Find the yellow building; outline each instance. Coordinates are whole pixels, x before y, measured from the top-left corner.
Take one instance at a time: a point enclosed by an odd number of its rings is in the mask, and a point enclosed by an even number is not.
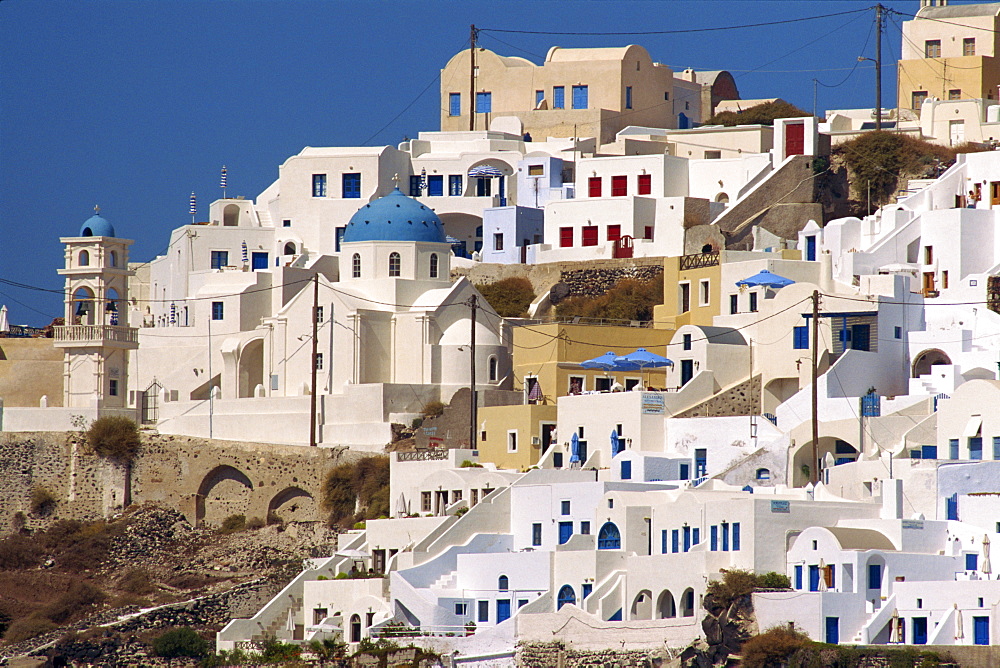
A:
[[[714,316],[720,315],[721,289],[721,269],[720,252],[708,252],[677,257],[665,258],[663,278],[664,282],[664,304],[654,308],[654,322],[656,327],[673,331],[685,325],[712,326]]]
[[[898,65],[898,107],[919,110],[925,98],[933,97],[943,100],[951,100],[977,98],[996,99],[1000,76],[1000,62],[997,58],[1000,32],[1000,4],[946,5],[933,0],[924,0],[914,19],[903,23],[902,55]]]
[[[484,407],[479,409],[478,415],[481,427],[478,460],[495,464],[498,468],[524,470],[538,462],[542,454],[549,445],[555,442],[557,407],[553,401],[546,405],[536,404]]]
[[[597,137],[601,144],[613,142],[617,132],[630,125],[666,128],[688,127],[688,121],[701,121],[702,83],[676,78],[671,67],[653,62],[644,47],[632,45],[618,48],[551,48],[541,66],[523,58],[501,56],[487,49],[477,48],[475,54],[475,124],[470,128],[470,50],[465,50],[452,57],[441,72],[441,131],[466,131],[472,129],[487,129],[493,117],[514,116],[520,119],[526,132],[541,140],[551,137]]]

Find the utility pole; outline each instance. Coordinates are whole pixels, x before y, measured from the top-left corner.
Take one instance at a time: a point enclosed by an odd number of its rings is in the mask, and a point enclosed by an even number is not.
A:
[[[318,272],[314,277],[313,281],[314,285],[314,298],[312,312],[312,335],[311,358],[312,363],[311,374],[310,419],[310,446],[316,447],[317,443],[316,433],[317,425],[317,369],[318,347]]]
[[[209,387],[209,439],[213,438],[214,397],[214,393],[212,365],[211,324],[213,317],[211,302],[208,317],[208,371],[209,379],[208,383]]]
[[[478,417],[478,409],[476,393],[476,328],[478,304],[478,297],[474,295],[470,297],[468,304],[471,310],[470,362],[470,439],[469,448],[475,450],[477,445]]]
[[[875,5],[876,19],[876,58],[875,62],[876,74],[876,108],[875,129],[879,132],[882,128],[882,121],[881,112],[882,108],[881,93],[882,78],[881,73],[882,59],[881,44],[883,13],[884,8],[880,3]]]
[[[814,78],[813,80],[813,89],[814,87],[813,96],[813,116],[816,117],[817,115],[817,103],[818,83],[818,79]]]
[[[476,100],[476,51],[477,31],[475,25],[471,23],[470,28],[470,112],[469,130],[474,132],[475,128]]]
[[[811,422],[812,432],[812,461],[810,467],[810,477],[813,485],[818,484],[818,446],[819,434],[818,411],[818,371],[819,319],[819,300],[820,294],[818,290],[814,290],[812,297],[812,352],[811,375],[812,382],[811,397],[812,418]]]

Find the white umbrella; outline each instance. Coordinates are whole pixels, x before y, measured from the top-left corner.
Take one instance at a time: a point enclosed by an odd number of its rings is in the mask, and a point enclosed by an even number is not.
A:
[[[982,543],[983,558],[980,570],[982,572],[986,579],[988,579],[991,572],[990,551],[990,540],[988,535],[984,535]]]
[[[821,559],[818,566],[819,574],[819,580],[818,591],[823,592],[829,591],[828,590],[826,575],[826,568],[825,561]]]
[[[898,609],[894,609],[891,621],[889,643],[899,643],[899,616]]]
[[[404,494],[401,493],[398,499],[396,506],[396,513],[397,517],[405,517],[407,514],[407,506]]]
[[[964,639],[964,626],[962,614],[958,608],[957,603],[954,606],[956,619],[955,624],[955,640]]]
[[[0,309],[0,332],[5,332],[9,331],[8,313],[8,309],[6,305],[3,305]]]
[[[371,555],[359,549],[346,549],[335,552],[335,556],[345,557],[358,560],[371,558]]]

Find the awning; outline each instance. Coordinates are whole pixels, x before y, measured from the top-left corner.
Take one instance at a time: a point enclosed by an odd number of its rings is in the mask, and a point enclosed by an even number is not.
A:
[[[963,438],[970,438],[978,436],[981,430],[982,422],[982,417],[979,415],[971,416],[963,432]]]
[[[469,170],[468,176],[473,177],[488,178],[504,176],[504,174],[501,170],[495,167],[487,165],[480,165]]]

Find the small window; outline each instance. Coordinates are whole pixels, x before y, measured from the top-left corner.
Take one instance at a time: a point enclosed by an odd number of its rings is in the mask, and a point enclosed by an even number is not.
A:
[[[644,226],[644,239],[652,241],[654,238],[654,226]]]
[[[316,370],[323,370],[323,353],[316,353],[315,364]]]
[[[632,86],[626,86],[625,95],[625,109],[632,109],[633,105]]]
[[[749,294],[749,312],[758,312],[758,295],[755,291]]]
[[[437,253],[431,253],[429,261],[429,278],[438,278],[439,270],[439,261]]]
[[[560,506],[560,515],[570,515],[571,507],[571,502],[568,500],[562,500]]]
[[[607,225],[607,240],[610,241],[617,242],[621,237],[621,227],[618,223],[613,225]]]
[[[541,523],[532,523],[532,546],[540,546],[542,543],[542,527]]]
[[[356,253],[352,255],[352,278],[361,278],[361,258],[360,254]]]
[[[627,195],[627,183],[628,179],[627,176],[621,175],[617,176],[612,176],[612,197],[621,197]]]
[[[496,382],[498,375],[498,359],[494,356],[490,356],[488,365],[489,375],[489,382]]]
[[[501,575],[498,579],[498,591],[509,591],[509,578],[505,575]]]
[[[494,251],[502,251],[504,248],[504,235],[501,233],[494,233]]]
[[[692,349],[692,334],[684,334],[682,341],[683,350],[688,351]]]
[[[924,102],[928,96],[928,91],[913,91],[911,95],[911,108],[915,110],[919,110]]]
[[[477,113],[492,113],[492,96],[491,92],[478,92],[476,95],[476,109]]]
[[[651,175],[647,174],[642,174],[638,176],[638,195],[651,195]]]
[[[286,256],[291,255],[295,255],[296,251],[294,242],[287,242],[284,247],[282,254]]]
[[[608,498],[608,508],[612,508],[614,507],[614,503],[613,499]]]
[[[963,56],[976,56],[976,38],[963,38]]]
[[[629,460],[625,460],[620,462],[620,476],[621,480],[630,480],[632,477],[632,462]]]
[[[79,258],[78,263],[81,267],[89,266],[89,252],[86,250],[82,250],[79,254]]]
[[[315,307],[316,317],[316,323],[323,323],[324,319],[324,307],[322,306]]]
[[[466,616],[468,611],[468,604],[464,602],[455,603],[455,615],[461,617]]]
[[[477,602],[478,604],[478,616],[477,618],[478,622],[489,622],[489,605],[490,601],[486,600],[481,600]]]
[[[112,250],[109,254],[109,266],[114,268],[118,266],[117,259],[117,253]]]
[[[109,396],[118,396],[118,380],[112,378],[109,383]]]
[[[449,116],[461,116],[461,93],[454,92],[449,94]]]
[[[400,254],[396,252],[392,252],[389,256],[388,263],[388,271],[390,277],[397,277],[401,276],[401,259]]]
[[[583,535],[590,535],[590,521],[581,521],[580,526],[580,533]]]
[[[594,246],[598,245],[599,234],[599,230],[598,226],[586,226],[582,228],[582,246]]]
[[[283,219],[282,222],[282,226],[286,228],[292,227],[292,223],[291,219]]]
[[[947,289],[949,285],[949,280],[948,271],[946,270],[941,272],[941,285],[942,289]]]
[[[584,85],[574,85],[572,88],[572,101],[573,109],[588,109],[589,95],[588,86]]]
[[[925,57],[930,58],[937,58],[941,57],[941,40],[925,40]]]
[[[421,512],[431,512],[431,507],[432,495],[430,491],[421,492]]]
[[[924,246],[924,264],[928,265],[933,264],[934,256],[933,250],[933,246]]]
[[[720,150],[706,150],[704,153],[704,159],[721,159],[722,155]]]
[[[795,326],[793,329],[793,349],[809,349],[809,328],[807,324],[803,326]]]
[[[463,177],[460,175],[449,175],[449,196],[462,196],[463,192]]]
[[[949,89],[948,94],[948,100],[961,100],[961,89]]]
[[[704,279],[699,282],[699,306],[708,306],[710,303],[710,280]]]
[[[344,173],[342,176],[342,197],[348,199],[355,199],[361,197],[361,173]]]
[[[211,314],[212,320],[224,320],[224,302],[212,302],[211,310]]]
[[[573,243],[574,231],[572,227],[561,227],[560,230],[560,247],[572,247]]]
[[[901,339],[902,337],[902,328],[899,326],[895,326],[894,329],[894,338],[897,339]]]
[[[517,431],[509,431],[508,434],[507,445],[507,449],[508,453],[516,453],[518,448],[517,437]]]
[[[594,198],[598,198],[602,196],[602,178],[597,176],[588,178],[588,196]]]
[[[211,253],[211,269],[220,269],[228,265],[228,251],[221,251],[213,250]]]
[[[730,297],[730,314],[738,314],[738,294],[731,294]]]
[[[528,176],[537,176],[539,177],[544,176],[544,165],[528,165]]]
[[[444,179],[443,175],[429,175],[427,178],[427,192],[428,196],[444,196]]]
[[[669,91],[665,91],[664,95],[664,99],[665,101],[669,101],[670,97],[670,95]]]
[[[537,109],[544,99],[544,90],[535,90],[535,108]]]
[[[312,174],[312,197],[327,197],[327,174]]]
[[[759,468],[756,470],[755,479],[762,481],[770,481],[770,473],[769,469],[765,468]]]
[[[553,109],[561,109],[565,108],[565,86],[555,86],[553,89]]]
[[[423,182],[420,175],[410,175],[409,184],[409,195],[414,198],[422,196],[423,187]]]

